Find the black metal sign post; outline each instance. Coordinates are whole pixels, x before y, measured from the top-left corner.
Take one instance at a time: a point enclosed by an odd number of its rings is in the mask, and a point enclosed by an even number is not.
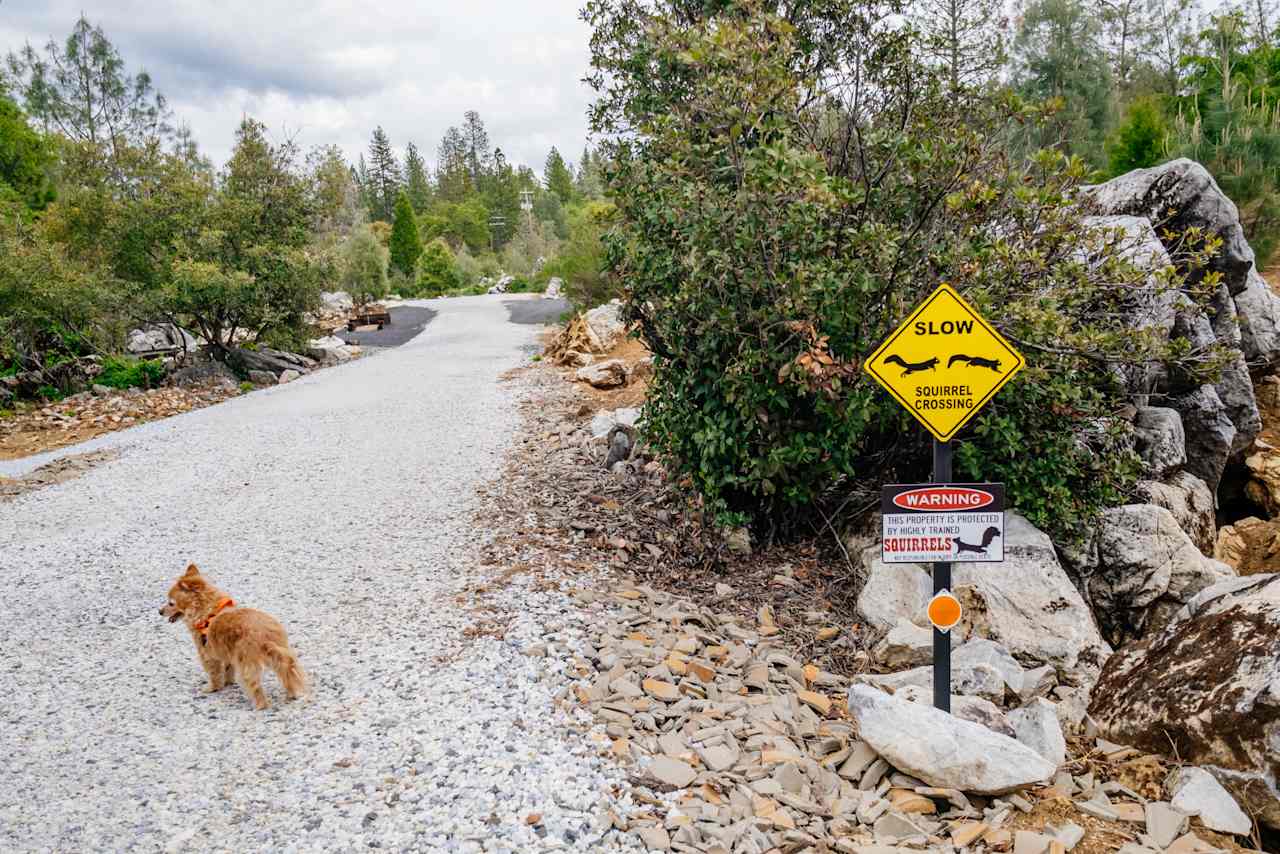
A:
[[[933,696],[935,708],[950,713],[951,651],[950,633],[934,626],[933,631]],[[935,438],[933,442],[933,461],[932,482],[941,484],[950,482],[952,478],[952,445]],[[952,562],[934,562],[932,566],[933,591],[935,595],[944,590],[950,590],[952,583]]]

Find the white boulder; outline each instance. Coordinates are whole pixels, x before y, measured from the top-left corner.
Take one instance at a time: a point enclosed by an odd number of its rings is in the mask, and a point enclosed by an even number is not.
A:
[[[983,794],[1001,794],[1046,781],[1055,773],[1056,767],[1033,750],[1015,740],[978,724],[963,720],[929,706],[896,698],[867,685],[854,685],[848,691],[848,710],[858,729],[859,737],[892,766],[933,786]]]

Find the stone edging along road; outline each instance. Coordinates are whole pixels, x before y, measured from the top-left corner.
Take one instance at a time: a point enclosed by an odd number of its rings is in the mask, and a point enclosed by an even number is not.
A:
[[[0,850],[202,850],[539,850],[588,846],[601,798],[620,772],[602,770],[591,746],[553,702],[545,661],[518,654],[547,629],[573,618],[568,600],[554,592],[514,588],[504,603],[515,614],[502,639],[466,632],[477,618],[459,603],[458,591],[484,575],[471,557],[487,533],[472,526],[476,486],[497,475],[504,450],[518,431],[517,384],[497,382],[533,346],[539,326],[509,324],[503,296],[429,302],[440,314],[421,335],[400,347],[212,407],[103,437],[50,456],[113,448],[119,454],[79,476],[0,506],[0,756]],[[266,610],[282,620],[314,684],[312,698],[287,704],[269,676],[270,712],[256,713],[237,687],[209,696],[185,630],[157,615],[170,582],[193,561],[240,603]],[[31,469],[48,458],[21,461]]]

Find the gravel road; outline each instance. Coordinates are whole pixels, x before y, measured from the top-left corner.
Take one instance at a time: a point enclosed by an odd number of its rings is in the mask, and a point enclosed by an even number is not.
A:
[[[549,631],[572,643],[575,614],[562,596],[524,588],[499,601],[519,610],[503,641],[464,633],[484,618],[455,601],[462,586],[485,576],[469,557],[486,532],[471,525],[475,486],[494,475],[518,428],[513,399],[519,385],[498,380],[528,352],[539,328],[508,323],[503,295],[427,302],[440,316],[405,346],[221,404],[98,439],[90,445],[119,449],[119,457],[77,478],[0,506],[0,851],[166,850],[239,851],[393,850],[476,851],[601,850],[596,826],[600,797],[616,779],[553,703],[556,662],[520,654]],[[312,698],[286,704],[273,677],[266,679],[272,710],[257,714],[236,686],[209,696],[185,629],[158,616],[169,583],[192,560],[239,601],[279,616],[314,683]],[[84,451],[82,446],[4,466],[13,475],[57,456]]]

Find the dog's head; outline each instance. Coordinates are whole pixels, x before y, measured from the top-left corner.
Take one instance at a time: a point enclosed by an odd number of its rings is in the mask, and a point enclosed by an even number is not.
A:
[[[183,575],[173,584],[168,593],[168,603],[158,612],[172,623],[189,613],[197,613],[201,604],[208,594],[210,587],[195,564],[190,564]]]

